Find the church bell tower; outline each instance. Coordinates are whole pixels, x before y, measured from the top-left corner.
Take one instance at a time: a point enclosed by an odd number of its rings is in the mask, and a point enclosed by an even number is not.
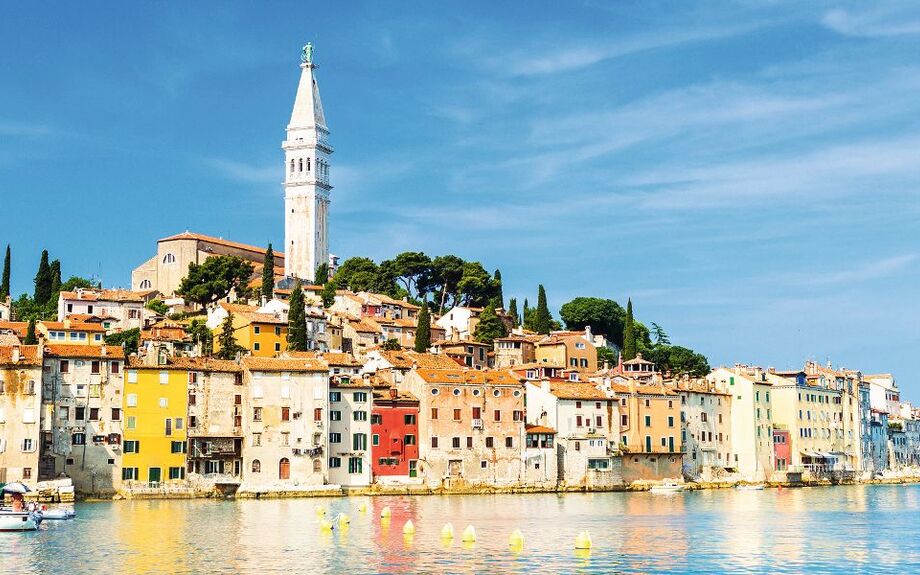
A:
[[[330,199],[330,156],[334,151],[328,140],[329,132],[325,119],[318,86],[314,75],[313,46],[309,42],[303,49],[301,57],[301,74],[290,121],[286,129],[287,137],[282,146],[285,156],[285,275],[312,282],[318,264],[328,261],[328,211]]]

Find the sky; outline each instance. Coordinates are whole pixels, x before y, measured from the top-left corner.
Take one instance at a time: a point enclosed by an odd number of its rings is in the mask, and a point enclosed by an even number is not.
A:
[[[129,286],[131,270],[154,254],[156,240],[188,229],[252,244],[283,244],[282,142],[298,82],[300,46],[313,41],[318,78],[333,147],[330,241],[334,254],[384,259],[406,250],[456,254],[502,272],[506,295],[535,302],[538,283],[545,285],[552,310],[580,295],[633,301],[638,320],[662,324],[673,341],[706,354],[714,366],[739,362],[788,368],[812,359],[867,372],[893,372],[906,395],[920,401],[915,359],[920,340],[920,5],[914,2],[737,2],[598,2],[329,3],[281,2],[17,3],[6,8],[0,26],[0,240],[13,246],[13,292],[30,291],[41,249],[62,260],[64,275],[96,276],[107,286]]]

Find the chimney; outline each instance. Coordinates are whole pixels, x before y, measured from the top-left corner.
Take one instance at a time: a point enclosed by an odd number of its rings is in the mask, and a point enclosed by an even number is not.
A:
[[[19,345],[14,345],[11,350],[11,363],[19,363],[21,355],[20,350],[21,352]]]
[[[605,359],[603,363],[603,370],[606,371],[604,372],[609,371],[609,361]]]
[[[541,388],[543,392],[548,393],[550,392],[550,382],[547,380],[543,380],[541,384]]]
[[[585,338],[593,345],[594,340],[592,330],[590,325],[586,325],[585,330]]]
[[[398,391],[396,387],[390,387],[389,390],[390,398],[394,400],[396,400],[398,396]]]

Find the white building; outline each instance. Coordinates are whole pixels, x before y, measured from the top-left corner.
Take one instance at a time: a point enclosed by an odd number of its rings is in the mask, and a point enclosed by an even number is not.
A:
[[[330,386],[329,396],[328,475],[329,483],[344,486],[365,486],[370,484],[372,467],[370,439],[371,433],[372,386],[359,377],[338,376]]]
[[[744,479],[752,481],[761,481],[768,477],[774,468],[773,424],[771,394],[772,386],[761,368],[738,365],[733,368],[719,367],[706,378],[718,387],[731,395],[731,444],[733,452],[729,469],[736,469]]]
[[[313,47],[308,42],[302,53],[301,74],[290,122],[287,127],[287,139],[281,144],[285,154],[285,275],[312,280],[318,265],[329,260],[327,222],[331,187],[329,178],[330,164],[329,156],[334,152],[328,141],[329,131],[326,124],[318,87],[314,74]]]
[[[477,308],[456,306],[435,321],[435,325],[445,330],[445,339],[450,340],[463,340],[471,338],[478,323],[482,308]]]
[[[72,316],[88,316],[80,318],[85,321],[90,317],[98,318],[100,322],[107,331],[118,330],[126,330],[144,327],[144,317],[156,315],[143,307],[159,293],[153,290],[135,291],[116,289],[95,289],[79,288],[74,291],[63,291],[59,293],[58,308],[58,317],[60,321]]]

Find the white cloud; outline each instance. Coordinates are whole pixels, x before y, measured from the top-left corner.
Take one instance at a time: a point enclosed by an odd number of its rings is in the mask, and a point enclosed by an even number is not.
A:
[[[268,165],[254,165],[238,161],[219,158],[207,158],[202,161],[206,166],[221,177],[240,183],[257,184],[273,184],[280,185],[284,177],[281,164],[275,163]]]
[[[829,11],[822,17],[821,21],[824,26],[843,35],[861,37],[877,37],[898,36],[920,34],[920,15],[916,11],[917,3],[908,3],[890,2],[882,5],[872,4],[870,9],[861,11],[841,9],[834,9]]]

